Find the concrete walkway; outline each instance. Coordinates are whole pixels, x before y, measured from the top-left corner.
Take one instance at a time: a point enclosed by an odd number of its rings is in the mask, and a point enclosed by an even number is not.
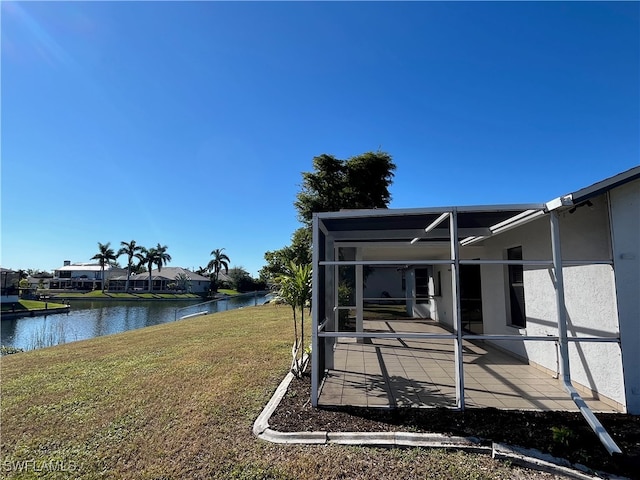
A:
[[[456,398],[455,387],[454,340],[412,339],[368,339],[363,343],[340,338],[334,352],[334,368],[327,372],[319,398],[321,406],[342,405],[377,407],[455,407]],[[514,357],[483,342],[472,343],[464,341],[464,357],[465,406],[470,407],[492,407],[505,409],[577,411],[576,406],[557,379],[550,374],[535,368]],[[450,333],[434,321],[426,320],[403,319],[399,320],[365,320],[365,330],[380,332],[409,332]],[[615,408],[586,393],[582,396],[592,410],[598,412],[617,412]]]

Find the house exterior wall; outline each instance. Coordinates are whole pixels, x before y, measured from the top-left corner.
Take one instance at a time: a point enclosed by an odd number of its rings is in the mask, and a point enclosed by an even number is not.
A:
[[[208,290],[210,285],[210,281],[205,281],[191,280],[189,284],[190,286],[190,291],[193,293],[206,293]]]
[[[434,265],[433,270],[435,278],[440,271],[441,282],[440,289],[440,295],[436,295],[432,298],[429,310],[431,318],[439,322],[444,324],[450,328],[454,328],[453,321],[453,307],[452,284],[451,267],[447,265]]]
[[[640,180],[636,180],[613,190],[609,193],[612,231],[613,257],[614,261],[616,281],[616,295],[619,313],[623,369],[625,374],[625,384],[628,412],[634,414],[640,414],[640,350],[638,346],[640,342],[640,261]]]
[[[502,265],[483,265],[481,269],[484,328],[485,334],[542,336],[558,334],[554,284],[551,267],[524,266],[524,281],[526,320],[526,329],[509,326],[508,280],[507,267]],[[613,270],[610,265],[582,265],[563,267],[568,327],[568,336],[606,336],[617,337],[619,332]],[[609,260],[611,256],[608,208],[605,195],[591,200],[592,206],[579,207],[572,213],[565,211],[560,214],[560,232],[563,261],[578,260]],[[623,405],[625,401],[620,346],[616,343],[584,343],[569,342],[570,372],[573,381]],[[507,248],[522,246],[524,260],[551,260],[551,248],[549,218],[545,217],[485,241],[485,259],[505,259]],[[555,342],[536,342],[497,342],[497,345],[552,371],[557,371],[557,354]]]
[[[59,279],[76,278],[85,277],[88,279],[92,279],[101,280],[101,270],[83,269],[79,266],[77,270],[56,270],[54,273],[54,277],[56,280]],[[107,274],[108,270],[105,269],[105,277]]]
[[[42,288],[47,290],[50,286],[50,281],[53,279],[49,277],[30,277],[27,279],[29,283],[29,287],[34,289],[39,288],[39,287],[42,282]]]
[[[381,298],[383,292],[387,292],[392,298],[405,298],[405,292],[402,288],[402,272],[395,267],[387,268],[374,267],[366,277],[365,281],[364,298]]]
[[[93,267],[78,265],[76,266],[66,266],[58,270],[54,270],[54,276],[53,280],[63,280],[71,278],[78,278],[85,277],[88,279],[102,280],[102,272],[100,267]],[[107,279],[125,274],[127,269],[115,268],[106,265],[105,270],[105,278]]]

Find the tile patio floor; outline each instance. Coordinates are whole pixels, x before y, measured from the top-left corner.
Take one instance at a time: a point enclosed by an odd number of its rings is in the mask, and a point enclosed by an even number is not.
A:
[[[364,343],[356,343],[354,339],[340,338],[334,352],[334,369],[328,371],[319,396],[319,405],[345,405],[379,407],[429,407],[436,406],[455,407],[454,353],[453,340],[413,339],[366,339]],[[481,342],[473,343],[464,341],[464,353],[465,406],[470,407],[494,407],[504,409],[547,410],[578,410],[558,380],[510,355]],[[399,320],[364,320],[365,331],[449,333],[432,320],[403,319]],[[615,408],[584,393],[583,398],[592,410],[598,412],[615,412]]]

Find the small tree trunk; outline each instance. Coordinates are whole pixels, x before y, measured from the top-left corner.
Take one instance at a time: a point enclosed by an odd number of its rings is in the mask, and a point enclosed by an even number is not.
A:
[[[297,323],[295,306],[292,306],[293,313],[294,335],[294,342],[292,350],[292,371],[297,378],[300,378],[301,374],[300,370],[300,366],[298,360],[298,355],[299,347],[297,331]]]

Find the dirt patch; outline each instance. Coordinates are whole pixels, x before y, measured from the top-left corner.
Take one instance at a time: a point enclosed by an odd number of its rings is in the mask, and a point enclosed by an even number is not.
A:
[[[310,377],[306,375],[301,379],[293,379],[285,396],[269,421],[270,427],[277,431],[288,432],[306,431],[351,432],[377,432],[400,431],[441,433],[450,435],[475,437],[489,442],[493,441],[534,449],[581,464],[593,469],[640,480],[640,417],[622,414],[596,414],[599,419],[624,453],[613,457],[607,452],[579,412],[557,412],[507,411],[490,408],[484,409],[468,409],[462,412],[442,408],[428,409],[411,409],[407,408],[387,409],[350,407],[312,408],[309,401],[311,388]]]

